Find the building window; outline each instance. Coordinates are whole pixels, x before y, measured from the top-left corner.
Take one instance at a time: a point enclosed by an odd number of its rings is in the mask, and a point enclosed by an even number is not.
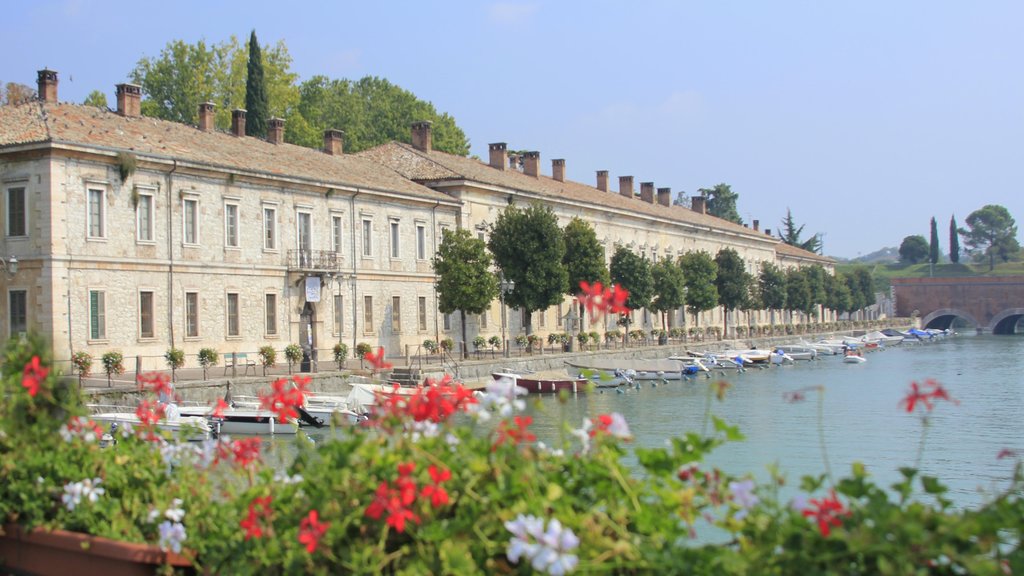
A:
[[[152,291],[143,291],[139,293],[139,337],[143,339],[149,339],[154,338],[154,295]]]
[[[27,332],[27,291],[23,290],[11,290],[9,293],[9,308],[10,330],[10,336],[13,337],[21,334]]]
[[[425,226],[421,224],[417,224],[416,229],[416,233],[417,259],[422,260],[426,259],[425,230]]]
[[[225,204],[225,246],[235,248],[239,247],[239,207],[235,204]]]
[[[420,331],[427,331],[427,301],[426,297],[418,297],[418,327]]]
[[[488,311],[485,311],[479,315],[479,325],[481,329],[486,330],[488,327]]]
[[[106,339],[105,323],[105,292],[99,291],[89,291],[89,297],[90,319],[90,339],[95,340],[102,340]]]
[[[137,206],[137,241],[149,242],[154,240],[153,233],[153,224],[154,216],[153,212],[154,204],[154,197],[150,194],[139,194]]]
[[[105,238],[105,190],[99,189],[88,189],[88,221],[87,223],[88,237],[93,238]]]
[[[368,295],[364,297],[364,332],[368,333],[373,331],[373,297]]]
[[[400,296],[393,296],[392,299],[391,324],[391,330],[393,334],[397,334],[401,332],[401,313]]]
[[[335,335],[341,335],[344,331],[344,319],[343,296],[338,294],[333,297],[334,303],[334,313]]]
[[[264,207],[263,212],[264,250],[277,250],[276,217],[276,208]]]
[[[362,252],[363,256],[368,257],[372,256],[372,221],[368,219],[362,219],[362,246],[363,250]]]
[[[266,335],[277,335],[277,295],[272,293],[265,294],[265,331]]]
[[[541,329],[546,327],[547,314],[547,310],[538,310],[538,316],[539,320],[538,325]]]
[[[390,243],[391,257],[396,259],[400,257],[399,234],[399,222],[393,219],[390,223]]]
[[[343,236],[342,217],[338,215],[334,215],[332,218],[332,249],[339,254],[342,252],[343,240]]]
[[[183,200],[183,240],[185,244],[195,245],[199,243],[198,232],[198,200],[187,198]]]
[[[443,314],[443,330],[448,331],[452,330],[451,329],[451,314]]]
[[[227,321],[227,336],[231,337],[240,335],[239,310],[239,295],[236,293],[228,293],[226,305]]]
[[[185,297],[185,307],[186,331],[185,336],[189,338],[194,338],[199,336],[199,294],[196,292],[186,292]]]
[[[25,190],[22,186],[18,188],[11,188],[7,190],[7,208],[6,231],[8,237],[27,236],[27,218]]]

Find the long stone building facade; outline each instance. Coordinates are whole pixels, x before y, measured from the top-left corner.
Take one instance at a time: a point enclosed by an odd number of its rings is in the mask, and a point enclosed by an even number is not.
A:
[[[59,102],[57,72],[41,70],[38,101],[0,108],[0,179],[4,233],[0,241],[4,303],[0,310],[0,340],[37,330],[51,340],[58,362],[83,349],[97,358],[109,349],[149,359],[148,370],[163,367],[162,354],[173,345],[192,356],[205,346],[226,354],[296,344],[322,355],[337,342],[383,346],[390,356],[401,355],[428,339],[459,338],[457,318],[438,313],[431,260],[445,228],[464,227],[483,237],[508,202],[540,202],[551,207],[563,224],[576,215],[593,224],[609,258],[618,244],[652,259],[678,256],[690,250],[736,249],[754,273],[762,262],[775,262],[784,267],[814,263],[832,267],[829,259],[787,246],[770,235],[707,215],[697,198],[692,209],[669,205],[670,191],[644,182],[637,197],[631,177],[620,177],[618,194],[609,190],[607,172],[598,172],[596,187],[565,180],[565,161],[553,160],[551,177],[540,174],[539,152],[509,165],[506,144],[491,144],[488,162],[433,151],[429,122],[412,125],[412,145],[394,142],[357,154],[344,154],[343,133],[327,130],[322,151],[284,144],[284,122],[272,118],[266,140],[244,136],[245,110],[234,110],[231,131],[214,130],[212,104],[200,106],[198,127],[141,117],[141,88],[130,84],[118,84],[116,111]],[[469,338],[499,334],[501,309],[497,301],[489,312],[472,319]],[[542,333],[561,331],[562,305],[541,313],[531,324]],[[510,337],[522,329],[523,319],[510,310],[507,329]],[[721,320],[720,309],[701,319],[707,323]],[[686,322],[681,311],[672,317],[673,326]]]

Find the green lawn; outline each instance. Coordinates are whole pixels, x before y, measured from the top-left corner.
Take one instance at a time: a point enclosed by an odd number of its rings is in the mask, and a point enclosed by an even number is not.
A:
[[[929,264],[904,264],[898,263],[876,264],[869,266],[875,282],[875,288],[879,291],[888,292],[891,278],[898,277],[955,277],[1024,275],[1024,261],[1014,261],[1003,263],[997,262],[995,267],[990,273],[987,260],[982,263],[943,263],[937,264],[930,270]],[[836,266],[836,271],[847,273],[858,265],[843,264]]]

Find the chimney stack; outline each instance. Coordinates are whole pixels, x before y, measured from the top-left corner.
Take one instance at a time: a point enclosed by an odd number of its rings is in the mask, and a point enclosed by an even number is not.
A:
[[[771,231],[771,229],[767,229],[767,227],[765,230],[765,234],[769,236],[772,236]]]
[[[665,187],[667,188],[657,188],[657,203],[662,206],[669,207],[671,204],[671,188]]]
[[[756,219],[752,221],[753,229],[755,231],[759,231],[759,220],[756,220]]]
[[[565,164],[565,159],[552,159],[552,178],[559,182],[564,182],[565,174],[564,176]]]
[[[231,133],[237,137],[242,137],[246,135],[246,117],[247,111],[244,109],[234,109],[232,113]]]
[[[412,132],[412,146],[418,150],[428,153],[432,151],[432,122],[428,121],[418,121],[411,124]]]
[[[641,200],[647,203],[653,204],[655,200],[654,199],[654,182],[641,182]]]
[[[214,114],[215,104],[211,102],[207,102],[199,104],[199,128],[201,131],[208,132],[213,130],[215,126],[214,119]]]
[[[269,119],[268,123],[267,138],[267,142],[277,145],[284,143],[284,119],[274,117]]]
[[[50,103],[57,103],[58,99],[58,90],[57,92],[58,83],[57,72],[47,69],[37,71],[38,93],[39,100]]]
[[[537,151],[530,151],[525,153],[524,158],[524,173],[529,176],[535,177],[535,178],[539,177],[539,169],[540,153]]]
[[[619,194],[624,197],[631,199],[634,197],[633,188],[633,176],[619,176]]]
[[[505,170],[506,160],[506,153],[507,147],[506,143],[491,143],[489,146],[489,166],[490,166],[499,170]]]
[[[339,156],[343,154],[344,131],[335,129],[328,129],[324,131],[324,137],[323,152],[330,155]]]
[[[117,109],[118,114],[127,117],[136,117],[141,115],[141,87],[133,84],[123,83],[116,85]]]
[[[596,174],[597,174],[597,189],[603,192],[609,192],[608,181],[608,170],[598,170]]]
[[[694,212],[701,214],[706,214],[705,197],[701,195],[694,195],[691,200],[691,207]]]

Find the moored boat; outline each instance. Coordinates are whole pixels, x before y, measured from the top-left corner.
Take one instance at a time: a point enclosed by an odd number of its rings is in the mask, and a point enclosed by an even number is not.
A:
[[[185,438],[190,441],[202,441],[210,438],[212,429],[207,419],[203,417],[187,416],[181,415],[173,404],[168,404],[166,410],[166,417],[160,420],[156,425],[158,429],[171,432],[175,434],[186,434]],[[104,425],[110,428],[126,425],[133,427],[140,427],[142,422],[131,406],[112,406],[91,404],[87,406],[92,410],[91,418],[99,424]]]
[[[595,386],[601,387],[600,380],[592,380],[587,377],[568,377],[550,373],[519,374],[512,372],[494,372],[491,377],[496,380],[509,379],[513,381],[515,385],[524,389],[529,393],[556,393],[564,390],[574,393],[586,392],[592,381]]]

